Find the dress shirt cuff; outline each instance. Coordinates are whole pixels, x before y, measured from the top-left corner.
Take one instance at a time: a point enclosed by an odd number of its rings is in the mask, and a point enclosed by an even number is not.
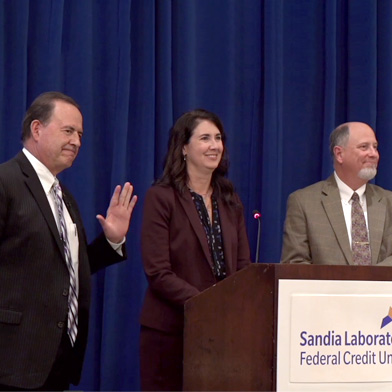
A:
[[[106,239],[113,249],[121,256],[123,256],[122,247],[126,240],[125,236],[122,241],[119,243],[114,243],[109,240],[106,237]]]

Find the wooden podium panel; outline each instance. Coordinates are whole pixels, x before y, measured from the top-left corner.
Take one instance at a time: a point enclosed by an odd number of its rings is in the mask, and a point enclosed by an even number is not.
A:
[[[210,288],[187,302],[185,306],[184,353],[184,391],[276,391],[276,350],[278,279],[346,280],[358,280],[377,281],[392,280],[392,268],[373,266],[343,266],[267,264],[252,264],[252,265]]]

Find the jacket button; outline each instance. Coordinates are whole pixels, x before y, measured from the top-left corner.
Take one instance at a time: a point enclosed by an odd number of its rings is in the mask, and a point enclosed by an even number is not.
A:
[[[61,321],[57,323],[58,328],[62,329],[64,326],[64,322],[61,322]]]
[[[68,296],[68,289],[64,289],[62,293],[63,296]]]

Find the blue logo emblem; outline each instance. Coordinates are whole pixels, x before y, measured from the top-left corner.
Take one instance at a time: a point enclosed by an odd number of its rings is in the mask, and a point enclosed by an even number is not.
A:
[[[392,307],[390,307],[389,310],[388,315],[382,319],[381,328],[381,329],[387,325],[392,321]]]

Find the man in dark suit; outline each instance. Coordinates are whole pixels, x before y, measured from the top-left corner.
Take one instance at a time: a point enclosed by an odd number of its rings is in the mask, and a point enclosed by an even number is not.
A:
[[[332,133],[330,139],[330,149],[334,162],[335,173],[327,179],[295,192],[290,195],[287,204],[287,212],[284,230],[282,255],[281,262],[286,263],[328,264],[351,265],[359,264],[376,265],[392,265],[392,192],[368,183],[376,174],[379,159],[378,144],[373,130],[366,124],[358,122],[350,122],[339,126]],[[368,237],[359,244],[364,248],[361,252],[370,253],[365,261],[358,259],[359,255],[354,256],[354,245],[359,243],[352,238],[354,221],[352,217],[353,199],[354,191],[358,196],[364,218],[364,235]]]
[[[109,206],[106,217],[97,216],[104,232],[88,246],[80,214],[75,200],[62,184],[58,199],[52,189],[53,184],[57,182],[56,175],[71,166],[78,153],[83,133],[83,120],[79,105],[71,98],[59,92],[48,92],[40,95],[29,108],[24,119],[22,137],[24,148],[17,156],[0,166],[0,390],[63,390],[79,382],[87,340],[90,294],[90,273],[125,259],[125,236],[128,230],[131,216],[137,197],[132,195],[133,188],[130,183],[116,187]]]

